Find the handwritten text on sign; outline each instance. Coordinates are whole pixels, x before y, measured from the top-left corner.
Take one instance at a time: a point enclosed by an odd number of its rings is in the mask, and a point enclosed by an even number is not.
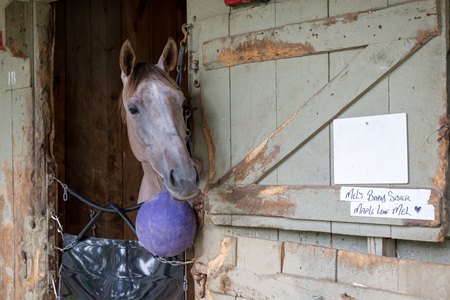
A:
[[[355,187],[342,187],[340,194],[340,201],[351,201],[350,212],[350,216],[373,217],[393,218],[423,220],[435,220],[435,215],[434,206],[427,204],[431,194],[431,190],[423,189],[399,189],[377,188]]]

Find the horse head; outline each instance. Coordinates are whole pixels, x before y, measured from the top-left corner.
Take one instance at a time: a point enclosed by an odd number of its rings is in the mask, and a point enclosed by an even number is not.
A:
[[[136,55],[128,39],[122,46],[120,53],[121,78],[123,83],[122,98],[122,107],[125,117],[130,145],[135,156],[142,164],[145,172],[149,165],[163,180],[163,184],[172,196],[177,199],[182,200],[191,198],[199,192],[199,183],[198,174],[193,160],[190,155],[185,143],[186,131],[186,126],[183,113],[183,106],[185,99],[182,91],[168,73],[175,68],[177,59],[177,46],[173,39],[169,39],[157,64],[139,63],[135,64]]]

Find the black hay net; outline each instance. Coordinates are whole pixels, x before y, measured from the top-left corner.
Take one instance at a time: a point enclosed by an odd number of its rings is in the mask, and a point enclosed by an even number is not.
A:
[[[115,240],[100,238],[87,238],[78,242],[70,249],[63,253],[60,274],[60,299],[152,299],[183,300],[184,296],[183,284],[184,266],[174,266],[159,261],[149,252],[139,245],[137,241],[123,240]],[[64,247],[68,246],[76,237],[72,235],[64,234]]]

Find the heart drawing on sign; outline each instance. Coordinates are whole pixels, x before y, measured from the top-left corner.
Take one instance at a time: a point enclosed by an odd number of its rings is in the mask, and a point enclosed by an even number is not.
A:
[[[417,214],[418,213],[419,213],[421,209],[421,206],[415,206],[414,208]]]

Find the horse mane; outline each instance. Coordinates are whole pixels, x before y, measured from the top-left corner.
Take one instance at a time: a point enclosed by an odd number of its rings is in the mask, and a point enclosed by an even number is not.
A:
[[[166,72],[162,70],[158,67],[152,64],[146,63],[137,63],[134,67],[129,77],[128,82],[127,94],[131,94],[135,92],[138,86],[142,81],[147,80],[153,80],[160,81],[175,89],[182,90],[176,83],[174,79]],[[126,124],[126,111],[122,99],[122,92],[119,101],[119,111],[123,122]]]

